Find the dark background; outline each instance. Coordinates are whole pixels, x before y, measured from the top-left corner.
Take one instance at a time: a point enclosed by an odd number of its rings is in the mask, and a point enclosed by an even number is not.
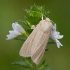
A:
[[[61,40],[60,40],[63,45],[64,46],[59,49],[55,46],[57,45],[49,45],[50,49],[47,51],[45,56],[46,60],[46,64],[48,64],[56,70],[70,70],[70,39],[69,41],[70,37],[70,0],[0,0],[0,70],[26,70],[18,66],[12,65],[11,63],[15,61],[21,60],[21,57],[19,55],[19,51],[23,43],[22,41],[11,40],[9,41],[6,40],[6,35],[7,35],[9,30],[12,30],[12,26],[11,28],[12,23],[17,21],[21,19],[23,19],[24,15],[25,15],[23,9],[23,8],[25,9],[29,9],[31,5],[32,5],[36,4],[42,6],[40,5],[44,5],[45,7],[46,12],[48,10],[52,11],[51,12],[49,15],[49,18],[54,21],[57,25],[57,27],[58,31],[62,32],[60,33],[64,35],[64,38]],[[22,23],[21,25],[23,25]]]

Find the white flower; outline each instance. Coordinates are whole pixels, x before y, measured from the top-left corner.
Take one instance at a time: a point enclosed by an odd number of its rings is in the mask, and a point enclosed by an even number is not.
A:
[[[18,22],[14,22],[16,23],[12,23],[12,28],[14,29],[9,31],[9,33],[11,34],[7,35],[7,39],[5,40],[9,40],[14,38],[18,36],[18,35],[22,35],[22,33],[26,33],[24,29],[23,29],[21,25],[18,24]]]
[[[63,46],[58,39],[64,38],[63,37],[63,35],[60,35],[60,32],[56,31],[56,24],[54,24],[51,32],[51,36],[50,36],[56,43],[58,48],[60,48],[60,46]]]

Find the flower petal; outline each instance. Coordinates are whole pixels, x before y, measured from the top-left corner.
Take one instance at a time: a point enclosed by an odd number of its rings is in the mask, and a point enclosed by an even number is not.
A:
[[[17,31],[21,33],[25,32],[25,31],[22,26],[17,23],[19,22],[16,22],[12,24],[12,29],[13,27],[14,31]]]
[[[14,34],[20,35],[22,33],[18,33],[20,32],[10,30],[9,32],[11,35]]]
[[[16,31],[9,31],[10,33],[11,34],[7,35],[7,39],[5,40],[10,40],[18,36],[19,35],[21,35],[21,33],[19,33]]]
[[[60,32],[56,31],[56,24],[54,24],[52,29],[50,37],[56,42],[58,48],[60,48],[60,46],[64,46],[59,42],[58,38],[59,39],[63,38],[63,35],[60,35]]]
[[[51,37],[57,38],[55,39],[59,39],[63,38],[63,35],[59,35],[60,33],[61,32],[53,31],[52,30]]]
[[[57,45],[58,48],[60,48],[60,46],[64,46],[59,42],[60,41],[56,39],[55,41]]]

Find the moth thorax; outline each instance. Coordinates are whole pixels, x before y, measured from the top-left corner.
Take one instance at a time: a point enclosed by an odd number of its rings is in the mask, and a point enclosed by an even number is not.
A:
[[[50,22],[50,19],[48,18],[45,19],[47,20],[45,21]]]
[[[44,21],[41,25],[42,28],[41,28],[45,33],[46,31],[47,33],[48,29],[49,31],[52,25],[52,23],[47,21]]]

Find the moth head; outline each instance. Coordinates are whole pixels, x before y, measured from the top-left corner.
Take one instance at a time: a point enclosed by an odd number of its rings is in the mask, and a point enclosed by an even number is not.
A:
[[[49,28],[52,24],[51,20],[48,18],[47,18],[43,21],[45,21],[44,24],[47,28],[49,25]]]
[[[46,18],[47,23],[48,22],[50,22],[52,21],[48,18]]]

